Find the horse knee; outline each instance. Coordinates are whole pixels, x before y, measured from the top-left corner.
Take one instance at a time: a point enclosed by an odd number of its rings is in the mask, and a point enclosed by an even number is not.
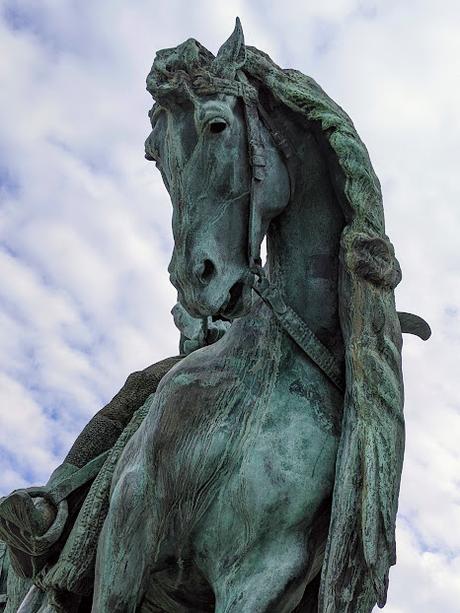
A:
[[[148,576],[149,562],[151,556],[152,544],[149,535],[149,522],[145,512],[146,506],[142,480],[137,470],[127,470],[122,473],[112,489],[109,509],[102,531],[97,550],[93,613],[127,613],[135,610],[139,599],[143,594],[145,581]]]
[[[109,509],[109,516],[122,528],[133,521],[135,515],[141,511],[143,499],[145,498],[142,475],[139,469],[132,469],[124,471],[113,487],[110,498]]]

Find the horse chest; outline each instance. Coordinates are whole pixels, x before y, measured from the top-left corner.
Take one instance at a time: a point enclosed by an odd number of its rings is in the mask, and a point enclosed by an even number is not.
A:
[[[321,502],[332,490],[338,435],[337,421],[332,418],[341,412],[336,397],[328,392],[322,375],[313,367],[291,368],[287,375],[278,376],[275,382],[248,383],[240,372],[215,368],[211,372],[204,363],[197,370],[189,369],[187,375],[176,374],[164,398],[164,411],[153,440],[162,452],[161,470],[170,473],[169,482],[175,484],[175,491],[168,500],[186,497],[192,499],[206,491],[204,505],[215,518],[212,522],[229,524],[222,531],[232,532],[229,527],[244,521],[245,514],[250,514],[252,523],[260,522],[260,529],[274,529],[282,523],[293,525],[311,518]],[[240,501],[236,506],[228,501]],[[205,489],[206,483],[213,484]]]
[[[315,399],[300,398],[294,394],[285,395],[275,390],[260,419],[259,427],[243,456],[239,471],[232,475],[228,485],[227,497],[243,496],[251,517],[260,518],[261,526],[270,526],[272,530],[282,524],[292,526],[312,518],[321,502],[331,492],[333,485],[335,460],[338,440],[333,427],[328,421],[323,412],[324,407],[317,407]]]

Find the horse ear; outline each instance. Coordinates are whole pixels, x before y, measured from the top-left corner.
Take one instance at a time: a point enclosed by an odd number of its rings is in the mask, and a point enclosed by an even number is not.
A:
[[[218,76],[225,78],[234,78],[236,71],[242,68],[246,60],[246,51],[243,31],[239,17],[237,17],[235,27],[233,32],[226,42],[220,48],[216,57],[213,62],[212,67],[213,72]]]

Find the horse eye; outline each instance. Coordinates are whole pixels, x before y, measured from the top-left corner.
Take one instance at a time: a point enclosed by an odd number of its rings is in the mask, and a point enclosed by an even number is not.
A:
[[[209,124],[209,129],[212,133],[216,134],[224,131],[227,127],[227,122],[222,119],[213,119]]]

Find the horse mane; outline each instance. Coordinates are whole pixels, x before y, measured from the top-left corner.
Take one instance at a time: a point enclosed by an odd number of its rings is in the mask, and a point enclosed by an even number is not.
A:
[[[376,601],[381,606],[385,605],[390,565],[395,563],[395,525],[404,447],[403,391],[401,363],[402,336],[394,298],[394,289],[401,279],[401,271],[392,246],[385,234],[383,207],[380,184],[371,164],[367,150],[348,115],[309,77],[295,70],[283,70],[264,53],[253,47],[245,46],[245,63],[239,68],[246,76],[251,88],[266,87],[274,98],[318,128],[319,137],[330,154],[327,158],[331,176],[345,219],[341,240],[339,270],[339,315],[345,350],[346,386],[341,437],[337,459],[330,528],[321,578],[318,613],[352,613],[357,609],[370,612]],[[232,85],[212,74],[214,56],[195,40],[190,39],[178,47],[159,51],[147,79],[147,89],[160,103],[170,96],[195,96],[195,84],[205,82],[218,89],[219,84]],[[246,95],[249,90],[240,91],[234,85],[236,95]]]
[[[366,148],[357,133],[350,118],[320,87],[314,80],[295,70],[283,70],[265,54],[252,47],[247,47],[245,70],[250,78],[261,81],[284,105],[321,126],[322,138],[334,153],[328,164],[337,163],[342,173],[330,172],[336,191],[345,197],[339,199],[346,222],[341,239],[339,286],[339,313],[345,348],[346,380],[342,433],[337,460],[331,521],[320,587],[319,612],[350,613],[358,601],[363,610],[370,610],[376,601],[382,607],[386,600],[389,568],[395,561],[395,524],[404,446],[403,393],[401,362],[402,337],[394,300],[394,289],[401,278],[401,271],[392,246],[385,234],[382,194]]]

